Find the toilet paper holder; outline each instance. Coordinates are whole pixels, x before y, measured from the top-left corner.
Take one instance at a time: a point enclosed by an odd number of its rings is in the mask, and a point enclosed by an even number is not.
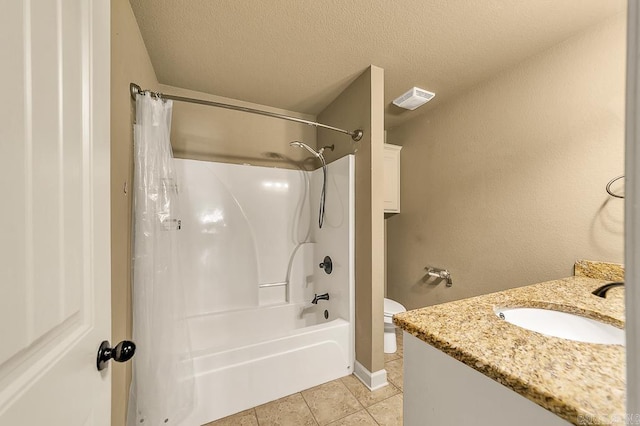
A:
[[[446,280],[446,286],[451,288],[452,284],[451,272],[446,269],[439,268],[435,267],[427,266],[425,268],[428,276]]]

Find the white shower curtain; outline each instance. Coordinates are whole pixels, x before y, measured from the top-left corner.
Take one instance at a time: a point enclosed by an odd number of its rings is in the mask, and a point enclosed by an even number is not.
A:
[[[134,188],[133,319],[133,339],[138,347],[133,362],[133,375],[127,420],[128,425],[177,425],[192,411],[195,401],[192,365],[188,332],[185,321],[184,292],[179,273],[177,235],[180,225],[177,209],[178,186],[175,177],[170,139],[172,102],[156,99],[147,94],[136,96],[136,123],[134,127]]]

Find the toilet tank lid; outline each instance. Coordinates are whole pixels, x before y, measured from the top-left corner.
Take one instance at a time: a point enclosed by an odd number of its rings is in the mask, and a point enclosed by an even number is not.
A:
[[[384,313],[393,315],[399,313],[404,312],[407,310],[404,306],[399,303],[395,301],[390,299],[384,298]]]

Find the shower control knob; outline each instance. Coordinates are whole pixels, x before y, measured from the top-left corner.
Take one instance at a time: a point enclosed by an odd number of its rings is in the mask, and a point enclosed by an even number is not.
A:
[[[105,340],[101,344],[98,351],[96,364],[99,372],[106,367],[109,360],[112,359],[117,362],[125,362],[131,359],[135,355],[136,346],[134,342],[125,340],[120,342],[113,348],[110,347],[109,341]]]
[[[330,274],[331,274],[332,270],[332,260],[329,256],[325,256],[324,259],[323,263],[320,263],[319,266],[322,269],[324,269],[325,273]]]

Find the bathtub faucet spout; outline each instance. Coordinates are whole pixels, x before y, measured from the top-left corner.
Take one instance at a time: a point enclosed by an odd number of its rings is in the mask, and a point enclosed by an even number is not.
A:
[[[323,294],[319,294],[321,295],[315,294],[315,295],[311,303],[316,304],[317,304],[319,300],[329,300],[329,294],[327,293]]]

